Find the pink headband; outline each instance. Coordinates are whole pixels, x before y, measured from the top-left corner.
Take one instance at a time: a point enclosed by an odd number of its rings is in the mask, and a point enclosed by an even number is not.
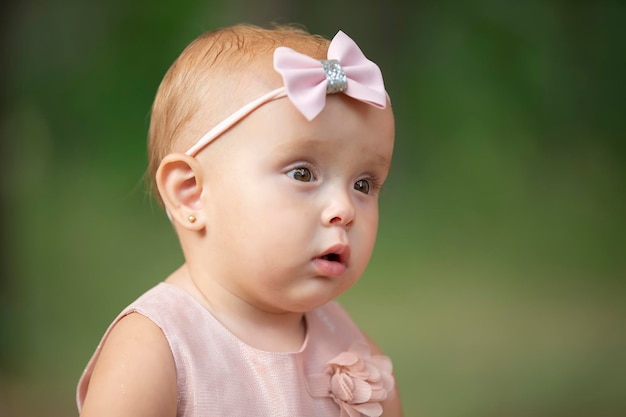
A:
[[[284,86],[270,92],[247,104],[229,116],[205,134],[190,148],[186,151],[187,155],[194,156],[202,149],[247,115],[265,103],[287,96],[294,105],[310,122],[324,109],[327,94],[343,93],[351,97],[379,108],[385,108],[387,99],[381,72],[378,66],[366,58],[355,42],[340,30],[329,44],[328,59],[320,61],[286,47],[277,47],[274,53],[274,68],[282,75]]]

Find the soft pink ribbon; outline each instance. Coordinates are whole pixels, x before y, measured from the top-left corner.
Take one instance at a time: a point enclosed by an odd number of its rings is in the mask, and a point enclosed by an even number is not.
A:
[[[325,105],[327,92],[328,79],[322,63],[318,60],[285,47],[278,47],[274,53],[274,67],[282,76],[289,99],[308,120],[312,120],[321,112]],[[378,65],[366,58],[356,43],[340,30],[331,41],[327,55],[329,60],[337,60],[347,78],[347,87],[343,93],[353,98],[380,108],[385,108],[387,99],[382,75]]]

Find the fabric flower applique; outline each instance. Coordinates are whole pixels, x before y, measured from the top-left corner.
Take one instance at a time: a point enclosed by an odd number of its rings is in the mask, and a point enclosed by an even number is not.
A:
[[[340,406],[340,417],[380,417],[383,411],[381,403],[393,393],[394,379],[392,375],[392,364],[390,359],[383,355],[371,355],[369,347],[361,342],[352,346],[349,350],[341,353],[328,362],[325,374],[309,375],[309,385],[312,395],[316,397],[329,396]]]

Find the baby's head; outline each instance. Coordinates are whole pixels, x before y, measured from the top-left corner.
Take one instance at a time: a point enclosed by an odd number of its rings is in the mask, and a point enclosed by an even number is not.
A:
[[[264,29],[246,26],[237,26],[204,35],[192,43],[172,66],[159,89],[154,106],[150,131],[150,173],[178,234],[187,264],[199,281],[209,282],[264,311],[308,311],[333,299],[355,283],[365,269],[374,247],[378,221],[378,193],[390,169],[394,138],[394,122],[379,68],[366,58],[352,40],[340,31],[331,42],[294,28]]]

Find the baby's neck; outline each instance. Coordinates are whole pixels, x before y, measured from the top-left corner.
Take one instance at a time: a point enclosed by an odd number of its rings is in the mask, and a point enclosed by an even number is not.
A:
[[[223,289],[197,283],[193,279],[187,267],[184,265],[167,278],[167,282],[180,287],[188,292],[214,316],[222,325],[242,341],[255,349],[274,352],[297,352],[301,350],[306,336],[306,321],[303,313],[277,313],[264,311],[251,305],[229,293],[224,293]],[[208,298],[207,293],[214,296]]]
[[[226,315],[221,317],[217,314],[213,313],[220,322],[241,340],[250,346],[263,351],[278,352],[297,352],[301,350],[306,336],[306,321],[303,314],[290,313],[290,317],[272,317],[268,319],[257,313],[250,318],[234,317],[230,315]]]

